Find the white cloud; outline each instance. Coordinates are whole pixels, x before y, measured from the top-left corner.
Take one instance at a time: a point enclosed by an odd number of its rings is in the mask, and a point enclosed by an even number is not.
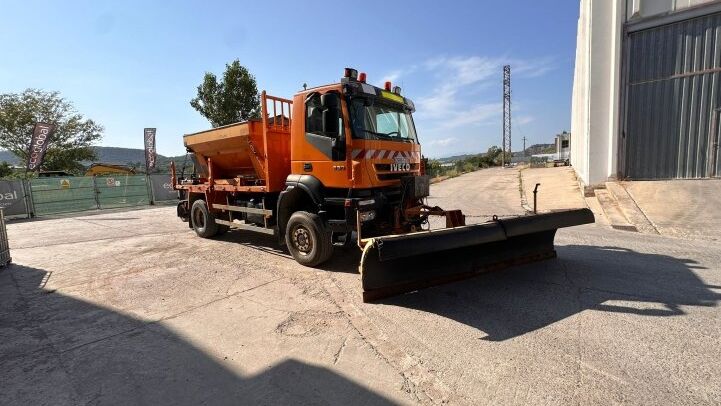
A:
[[[428,144],[428,146],[433,146],[446,147],[456,142],[457,138],[453,137],[449,137],[447,138],[432,140],[426,144]]]
[[[444,63],[447,59],[448,58],[441,56],[440,56],[426,60],[423,64],[424,68],[428,70],[433,70],[444,64]]]
[[[428,137],[424,145],[432,155],[462,151],[470,145],[474,145],[476,137],[487,137],[497,130],[491,126],[500,124],[502,112],[501,92],[502,80],[502,65],[511,64],[513,79],[535,78],[543,75],[555,68],[554,59],[548,58],[521,60],[504,57],[463,56],[439,56],[406,68],[396,69],[387,73],[383,79],[395,82],[414,73],[423,73],[423,78],[430,87],[427,92],[414,99],[416,106],[416,124],[422,139]],[[524,125],[533,121],[534,117],[527,115],[514,115],[514,125]],[[514,99],[514,114],[520,104]]]
[[[390,81],[395,83],[401,76],[403,72],[400,70],[393,70],[382,77],[381,81],[379,82],[384,83],[387,81]]]
[[[535,121],[535,117],[529,116],[519,116],[515,118],[514,117],[513,122],[514,124],[523,125],[528,124],[534,121]]]
[[[457,88],[454,85],[444,84],[435,89],[431,94],[421,98],[416,101],[418,116],[426,116],[432,118],[442,118],[448,115],[448,114],[456,103]]]
[[[398,69],[392,70],[384,75],[381,79],[380,84],[387,82],[385,81],[390,81],[393,83],[399,82],[397,81],[404,76],[407,76],[413,73],[418,69],[417,65],[412,65],[408,67],[403,69]]]
[[[460,109],[449,113],[445,119],[436,124],[436,128],[447,130],[467,126],[476,126],[490,123],[491,119],[500,117],[502,110],[502,103],[473,104],[470,108]]]
[[[474,56],[466,58],[451,58],[446,60],[444,64],[444,68],[454,75],[450,78],[456,86],[460,87],[483,81],[497,74],[500,62],[498,60]]]
[[[422,96],[416,101],[419,117],[432,120],[443,120],[447,123],[443,125],[445,128],[468,124],[477,124],[496,114],[500,107],[500,103],[490,102],[481,103],[473,101],[478,98],[477,94],[479,90],[485,88],[493,82],[497,80],[500,94],[500,87],[501,67],[505,64],[511,64],[514,77],[535,77],[543,75],[554,68],[553,59],[547,58],[532,60],[516,60],[505,58],[497,58],[476,56],[464,57],[447,57],[439,56],[426,61],[422,66],[440,81],[429,94]],[[494,94],[492,98],[496,100],[498,95]]]
[[[525,78],[534,78],[542,76],[556,68],[556,65],[553,58],[548,57],[534,60],[519,60],[510,62],[512,75],[518,75]]]
[[[456,57],[450,58],[440,57],[429,60],[424,64],[425,68],[431,71],[443,82],[433,88],[431,93],[418,99],[417,104],[418,118],[434,121],[432,127],[446,130],[463,126],[468,126],[481,124],[500,113],[500,103],[492,102],[480,103],[476,101],[465,101],[469,95],[475,92],[477,86],[486,82],[499,73],[500,59],[473,56],[468,58]]]

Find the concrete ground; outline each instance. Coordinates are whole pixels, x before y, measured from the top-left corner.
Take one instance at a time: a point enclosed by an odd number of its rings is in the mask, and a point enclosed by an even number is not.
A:
[[[661,234],[685,238],[721,240],[721,180],[709,179],[705,180],[638,181],[621,183],[646,217]]]
[[[214,240],[201,240],[174,216],[173,207],[9,224],[14,264],[0,272],[0,404],[473,404],[721,404],[721,271],[721,248],[682,239],[617,231],[593,225],[561,230],[556,237],[558,258],[369,304],[361,303],[357,249],[340,250],[322,270],[300,267],[270,238],[236,231]],[[492,169],[472,173],[433,185],[431,204],[463,208],[473,221],[482,221],[488,215],[521,213],[517,169]]]
[[[521,204],[521,195],[518,170],[514,168],[491,168],[462,175],[431,186],[431,195],[427,200],[427,204],[431,206],[439,206],[446,208],[461,209],[466,216],[467,223],[471,224],[489,221],[494,214],[503,217],[519,215],[526,213]]]
[[[563,209],[584,208],[586,205],[574,171],[571,167],[553,167],[549,168],[525,168],[521,172],[525,198],[529,207],[532,208],[534,199],[533,190],[536,184],[540,184],[538,188],[537,199],[537,208],[538,212],[544,212],[554,210]]]

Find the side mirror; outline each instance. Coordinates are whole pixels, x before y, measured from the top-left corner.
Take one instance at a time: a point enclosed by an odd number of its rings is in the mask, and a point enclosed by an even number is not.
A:
[[[328,93],[321,96],[321,104],[323,108],[322,119],[323,133],[328,136],[338,137],[339,133],[339,125],[340,111],[339,104],[340,102],[338,94],[334,93]]]

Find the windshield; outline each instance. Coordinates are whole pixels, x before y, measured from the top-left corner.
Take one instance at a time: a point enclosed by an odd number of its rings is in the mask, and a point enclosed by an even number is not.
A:
[[[366,99],[356,98],[351,101],[351,123],[353,130],[353,135],[355,138],[379,140],[385,140],[405,142],[416,142],[416,134],[412,118],[410,112],[404,111],[402,107],[389,104],[381,103],[377,101],[371,106],[366,106]]]

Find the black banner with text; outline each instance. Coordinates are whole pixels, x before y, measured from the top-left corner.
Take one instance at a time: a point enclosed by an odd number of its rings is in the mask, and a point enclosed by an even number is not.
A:
[[[32,136],[27,166],[27,170],[32,171],[39,170],[43,162],[44,157],[47,150],[47,147],[55,127],[54,125],[45,123],[38,122],[35,125]]]
[[[146,169],[148,173],[156,167],[156,143],[155,145],[156,128],[145,128],[144,131],[145,158],[146,160]]]

